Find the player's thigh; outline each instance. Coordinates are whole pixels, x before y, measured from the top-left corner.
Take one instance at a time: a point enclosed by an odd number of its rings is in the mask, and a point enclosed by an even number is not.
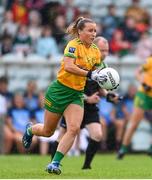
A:
[[[76,130],[80,129],[80,126],[82,122],[83,118],[84,111],[83,107],[77,104],[70,104],[66,109],[64,112],[64,116],[66,121],[67,126],[67,130],[73,129]]]
[[[94,139],[98,141],[101,140],[102,136],[102,133],[101,124],[96,122],[92,122],[94,123],[87,124],[86,127],[88,129],[89,133],[91,139]]]
[[[61,115],[61,114],[54,113],[47,110],[45,110],[44,119],[44,127],[45,131],[49,131],[54,132],[60,119]]]
[[[136,123],[138,123],[143,119],[145,110],[139,107],[134,107],[133,113],[132,113],[130,121]]]

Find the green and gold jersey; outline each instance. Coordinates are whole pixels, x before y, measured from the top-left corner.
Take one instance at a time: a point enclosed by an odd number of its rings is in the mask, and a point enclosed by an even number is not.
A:
[[[148,58],[146,63],[143,65],[144,77],[144,83],[149,86],[152,87],[152,56]],[[145,92],[143,87],[141,85],[140,90],[141,91],[147,94],[147,95],[152,97],[152,90],[148,92]]]
[[[102,62],[101,58],[101,54],[98,48],[95,44],[91,43],[93,44],[89,47],[86,47],[78,38],[74,38],[76,39],[71,40],[67,45],[64,52],[64,56],[73,58],[74,60],[75,65],[76,65],[81,68],[90,71],[88,70],[93,70],[96,66],[98,67]],[[79,91],[83,90],[86,82],[86,77],[82,77],[65,71],[64,68],[64,60],[62,60],[61,65],[61,67],[58,73],[57,78],[59,82],[66,86]]]

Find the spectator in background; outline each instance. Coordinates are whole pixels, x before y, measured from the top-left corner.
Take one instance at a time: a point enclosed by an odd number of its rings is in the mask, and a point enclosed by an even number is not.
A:
[[[59,53],[56,41],[52,35],[52,29],[48,26],[44,26],[42,30],[42,34],[41,36],[37,41],[35,49],[36,47],[36,53],[41,56],[48,58],[50,58],[50,57],[58,55]]]
[[[44,94],[43,92],[39,92],[38,99],[38,107],[32,111],[32,113],[31,117],[33,122],[40,123],[44,123]],[[42,155],[46,155],[48,153],[49,149],[49,144],[50,140],[52,137],[51,138],[45,137],[38,137],[40,141],[39,148],[40,146],[40,154]]]
[[[127,121],[129,120],[131,115],[133,111],[134,105],[134,98],[137,91],[137,87],[133,84],[130,84],[128,87],[127,93],[124,95],[124,101],[123,99],[124,103],[124,109],[125,117]]]
[[[33,11],[30,11],[29,16],[29,26],[28,24],[29,28],[29,35],[31,38],[33,43],[37,42],[36,41],[40,36],[42,31],[41,20],[41,16],[39,12],[35,10],[31,10]]]
[[[14,139],[13,133],[12,132],[7,125],[5,121],[5,119],[7,111],[7,102],[6,98],[2,95],[0,93],[0,122],[1,120],[0,125],[0,140],[2,144],[3,142],[3,147],[0,147],[0,151],[4,153],[5,154],[7,154],[11,152],[12,147]]]
[[[74,6],[74,0],[65,0],[65,2],[63,6],[60,6],[59,11],[60,14],[64,15],[65,19],[66,19],[67,25],[74,21],[79,15],[80,13],[78,8]]]
[[[133,18],[129,17],[127,18],[126,18],[123,25],[122,24],[121,29],[123,32],[124,36],[124,40],[129,41],[131,43],[136,43],[140,38],[140,32],[137,31],[136,26],[136,22]]]
[[[141,37],[137,44],[135,48],[135,54],[141,58],[141,60],[145,61],[145,59],[147,59],[152,53],[152,38],[149,34],[148,32],[143,32],[145,33],[142,33]]]
[[[7,35],[3,35],[2,38],[2,40],[0,50],[0,54],[3,55],[10,53],[13,51],[13,40],[11,36],[6,34]]]
[[[110,114],[111,116],[111,112],[112,110],[113,104],[109,102],[107,102],[106,98],[101,98],[101,99],[98,105],[99,105],[99,110],[100,120],[101,126],[103,133],[101,145],[101,149],[103,150],[107,150],[107,140],[108,128],[110,127],[112,120]]]
[[[5,34],[12,35],[10,36],[14,37],[17,31],[18,25],[18,24],[13,21],[13,15],[11,11],[9,10],[4,13],[4,17],[1,25],[0,31],[2,35]]]
[[[66,20],[64,16],[62,15],[58,15],[55,20],[54,26],[53,29],[53,36],[56,40],[58,46],[61,51],[62,54],[63,52],[63,50],[66,44],[66,33],[65,35],[66,27]]]
[[[123,134],[126,122],[124,110],[124,104],[122,101],[120,102],[116,105],[113,108],[111,114],[112,121],[115,127],[115,134],[116,146],[116,150],[119,150],[120,147]]]
[[[97,29],[96,27],[97,32],[97,36],[103,36],[104,38],[103,29],[103,25],[101,23],[97,23]]]
[[[140,25],[142,24],[146,26],[145,27],[148,25],[149,25],[150,18],[149,14],[145,8],[141,7],[140,6],[140,0],[132,0],[131,6],[128,7],[125,14],[125,18],[130,18],[134,19],[137,24]]]
[[[128,88],[127,92],[124,96],[123,101],[121,101],[113,107],[113,109],[111,113],[112,120],[115,126],[116,130],[115,138],[116,140],[116,150],[119,150],[123,136],[124,131],[128,120],[129,120],[131,115],[133,111],[134,102],[133,104],[134,97],[136,93],[137,89],[135,85],[131,84],[130,84]]]
[[[128,54],[128,52],[129,52],[131,48],[131,44],[128,40],[124,40],[124,38],[123,31],[122,31],[118,29],[114,32],[114,33],[110,42],[110,50],[112,54],[117,54],[115,55],[122,56]]]
[[[9,145],[10,145],[12,141],[11,140],[11,136],[9,136],[9,134],[7,132],[7,127],[5,125],[5,116],[7,111],[7,107],[6,98],[2,95],[0,93],[0,146],[1,144],[0,149],[0,153],[6,153],[10,152],[10,150]]]
[[[23,96],[20,94],[18,93],[14,95],[13,100],[13,106],[8,110],[6,124],[7,122],[7,125],[13,134],[14,138],[14,141],[17,147],[18,152],[21,153],[25,153],[25,150],[22,145],[22,140],[23,132],[25,131],[26,125],[30,120],[31,115],[29,110],[25,107],[24,100]],[[34,139],[34,146],[36,142],[36,139]]]
[[[11,10],[13,14],[14,23],[15,22],[21,24],[26,24],[27,26],[28,22],[28,11],[25,5],[25,1],[23,0],[14,0],[13,4],[12,5]]]
[[[6,99],[7,103],[7,107],[10,107],[12,102],[12,96],[13,96],[11,92],[9,92],[8,87],[8,78],[5,76],[1,76],[0,79],[0,94],[4,96]]]
[[[47,3],[43,0],[27,0],[25,1],[25,5],[28,9],[29,10],[35,10],[39,11],[43,8],[45,3]]]
[[[0,2],[1,6],[4,6],[6,10],[7,10],[11,9],[12,5],[14,1],[14,0],[9,1],[11,0],[3,0],[1,1]]]
[[[38,102],[37,89],[37,85],[35,81],[34,80],[30,80],[27,84],[27,88],[24,95],[24,99],[26,107],[31,111],[32,110],[36,109],[38,106]]]
[[[1,121],[0,125],[1,123],[0,128],[0,139],[3,144],[3,147],[0,148],[3,153],[6,154],[10,153],[12,148],[14,138],[13,134],[9,128],[6,124],[5,120],[7,109],[7,103],[6,98],[2,95],[0,93],[0,121]]]
[[[15,37],[14,42],[14,50],[15,52],[26,56],[28,54],[32,51],[31,44],[32,46],[32,41],[28,33],[28,27],[25,25],[20,25],[18,29],[18,31]]]
[[[92,18],[91,14],[89,10],[82,10],[84,11],[80,11],[79,14],[80,17],[91,18]]]
[[[2,95],[0,93],[0,117],[3,115],[5,115],[7,110],[7,105],[6,98]]]
[[[44,107],[43,109],[44,105],[44,96],[43,92],[40,92],[38,96],[38,107],[34,109],[33,110],[31,114],[32,121],[38,123],[43,123],[44,117]],[[48,142],[44,141],[43,142],[43,137],[41,141],[41,137],[39,138],[40,140],[40,154],[45,155],[43,154],[47,154],[49,145]]]
[[[41,11],[42,19],[42,24],[45,25],[49,25],[53,27],[54,25],[54,21],[56,17],[60,14],[61,14],[60,11],[60,6],[61,6],[60,2],[54,1],[47,1]]]
[[[102,22],[104,31],[103,32],[106,39],[111,40],[113,34],[116,29],[119,25],[120,21],[120,19],[116,14],[116,8],[114,4],[112,4],[108,6],[108,14],[105,16],[104,17],[101,22]]]

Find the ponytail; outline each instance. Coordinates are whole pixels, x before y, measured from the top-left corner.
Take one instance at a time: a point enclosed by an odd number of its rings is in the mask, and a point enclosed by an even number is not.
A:
[[[69,34],[74,37],[78,37],[79,36],[78,31],[79,29],[82,30],[87,22],[94,23],[91,19],[86,18],[82,17],[78,17],[80,18],[77,18],[74,22],[69,25],[66,31],[67,34]]]

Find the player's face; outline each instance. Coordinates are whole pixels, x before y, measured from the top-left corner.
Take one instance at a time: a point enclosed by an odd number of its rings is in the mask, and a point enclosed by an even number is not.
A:
[[[107,43],[100,41],[98,43],[98,47],[102,55],[102,59],[103,59],[107,58],[105,57],[108,56],[109,52],[109,47],[108,43]]]
[[[91,45],[96,36],[96,24],[94,23],[85,23],[85,28],[84,26],[83,30],[79,30],[79,37],[82,42],[87,45]]]

